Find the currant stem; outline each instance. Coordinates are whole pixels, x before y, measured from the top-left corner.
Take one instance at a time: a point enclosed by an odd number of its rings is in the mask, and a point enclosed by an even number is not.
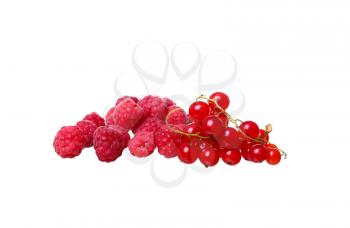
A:
[[[174,132],[180,134],[185,135],[189,137],[197,137],[203,139],[210,138],[208,137],[207,137],[199,135],[199,133],[194,133],[196,134],[184,132],[183,131],[176,128],[176,126],[169,124],[168,119],[170,115],[174,112],[178,110],[183,110],[180,108],[176,108],[174,109],[169,112],[168,113],[165,119],[165,123],[168,128],[169,129]]]
[[[277,148],[281,154],[284,158],[285,160],[287,157],[287,153],[286,153],[281,149]]]

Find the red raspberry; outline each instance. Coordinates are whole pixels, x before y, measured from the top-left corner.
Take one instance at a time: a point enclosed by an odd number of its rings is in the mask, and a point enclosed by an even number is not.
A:
[[[142,118],[144,113],[143,109],[131,99],[125,99],[124,101],[118,104],[114,110],[112,117],[113,123],[118,126],[125,129],[124,133],[125,132],[126,132],[136,125]]]
[[[125,96],[118,98],[118,100],[116,102],[115,106],[116,106],[122,102],[127,99],[131,99],[136,103],[140,102],[138,101],[140,100],[136,97],[130,96]]]
[[[98,128],[100,126],[105,126],[105,120],[99,115],[95,112],[91,112],[93,113],[86,115],[83,119],[83,120],[87,120],[92,122],[96,124]]]
[[[172,100],[170,98],[164,97],[166,98],[162,98],[162,101],[167,105],[165,106],[169,107],[177,104]]]
[[[94,123],[90,121],[84,120],[77,122],[76,126],[78,126],[86,140],[85,147],[87,148],[92,146],[93,144],[93,136],[94,132],[97,128],[97,125]]]
[[[157,96],[152,96],[150,95],[145,97],[137,103],[144,109],[144,117],[148,117],[148,116],[153,117],[160,118],[158,119],[164,120],[167,112],[167,108],[166,103],[162,101],[162,99]]]
[[[113,127],[121,136],[121,140],[123,147],[123,149],[126,148],[130,139],[130,136],[128,132],[124,133],[124,129],[121,128],[115,125],[112,125],[114,126],[110,126]]]
[[[125,149],[128,145],[129,140],[130,142],[130,137],[129,133],[124,133],[123,135],[122,133],[121,140],[123,143],[123,149]]]
[[[137,157],[146,157],[153,153],[156,147],[154,143],[154,137],[153,133],[149,132],[142,132],[138,133],[129,141],[128,146],[129,149],[131,154]]]
[[[115,107],[111,107],[113,108],[110,108],[105,117],[106,123],[106,125],[114,125],[113,118],[112,118],[114,111]]]
[[[141,132],[152,132],[154,133],[160,126],[164,125],[164,121],[161,120],[157,118],[151,117],[149,117],[145,119],[132,129],[133,133],[135,134]]]
[[[94,131],[93,143],[98,159],[103,162],[111,162],[115,160],[119,157],[120,157],[124,148],[124,143],[122,137],[122,135],[114,128],[110,126],[102,126],[98,128],[97,128],[95,132]]]
[[[55,137],[53,145],[56,152],[59,155],[63,158],[72,158],[79,155],[82,151],[85,145],[86,140],[81,130],[76,126],[65,126],[67,127],[62,127],[57,133]]]
[[[181,125],[186,124],[187,120],[187,115],[185,111],[177,106],[171,106],[166,110],[168,111],[167,118],[169,124],[174,125]]]
[[[177,148],[176,144],[179,139],[178,135],[165,126],[162,126],[155,132],[154,137],[154,141],[159,153],[167,158],[171,158],[176,156],[177,154]]]

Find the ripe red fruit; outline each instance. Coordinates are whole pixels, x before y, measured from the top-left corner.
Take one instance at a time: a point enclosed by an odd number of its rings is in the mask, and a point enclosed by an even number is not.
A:
[[[193,118],[198,120],[202,120],[204,118],[209,115],[210,109],[208,104],[204,102],[200,101],[195,101],[197,102],[192,103],[190,107],[189,108],[189,115]]]
[[[196,134],[200,132],[200,130],[198,126],[199,125],[195,123],[191,123],[191,124],[186,125],[183,130],[185,132],[191,134]]]
[[[168,124],[175,125],[179,125],[186,124],[187,120],[187,115],[185,111],[181,108],[177,106],[171,106],[167,108],[167,118]]]
[[[105,162],[111,162],[115,160],[122,155],[123,150],[125,146],[124,137],[119,133],[117,129],[111,126],[102,126],[98,128],[97,128],[93,136],[93,145],[97,156],[100,161]]]
[[[219,118],[215,116],[207,116],[209,117],[205,117],[201,122],[200,126],[203,133],[209,135],[214,135],[219,137],[219,136],[223,135],[225,128],[220,118]]]
[[[177,153],[178,151],[177,157],[178,155],[179,160],[187,164],[191,164],[195,162],[196,161],[198,157],[196,152],[192,150],[192,149],[189,143],[185,142],[184,142],[180,144]]]
[[[266,160],[268,164],[273,165],[275,165],[279,163],[281,159],[281,154],[280,152],[275,145],[271,144],[267,144],[269,145],[265,145]]]
[[[146,96],[137,103],[144,111],[144,118],[151,117],[160,118],[158,119],[164,120],[165,117],[167,113],[167,104],[160,98],[161,97],[148,95],[149,96]]]
[[[278,148],[275,144],[267,143],[269,144],[265,144],[265,148],[269,148],[278,149]]]
[[[165,126],[160,127],[154,134],[154,141],[159,153],[165,157],[167,158],[171,158],[176,156],[177,154],[176,140],[180,137],[179,136],[164,125]]]
[[[84,120],[80,121],[78,121],[76,125],[81,131],[86,140],[85,147],[87,148],[93,146],[93,135],[95,130],[97,129],[97,125],[94,123],[90,121]]]
[[[220,157],[218,152],[215,148],[210,146],[211,147],[206,147],[201,150],[198,155],[198,157],[201,163],[206,167],[208,167],[213,166],[217,164],[219,160],[219,156]]]
[[[238,132],[233,128],[229,127],[225,129],[223,134],[219,137],[215,138],[221,147],[223,147],[229,149],[237,148],[241,145],[242,141],[240,139]]]
[[[229,123],[229,119],[228,118],[224,113],[220,113],[218,116],[222,121],[226,127],[227,127]]]
[[[221,157],[224,162],[229,165],[235,165],[239,163],[241,159],[241,154],[239,150],[237,149],[230,149],[222,148],[218,150],[220,151],[219,152]]]
[[[248,136],[252,138],[254,138],[258,137],[259,133],[259,128],[257,124],[255,122],[251,121],[246,121],[242,123],[241,124],[239,127],[241,131],[242,131]]]
[[[263,162],[266,158],[265,149],[263,145],[259,144],[254,144],[256,145],[253,145],[249,148],[248,153],[251,159],[251,161],[258,163]]]
[[[156,147],[155,143],[154,142],[154,134],[151,132],[138,132],[128,143],[128,147],[131,154],[139,158],[146,157],[153,153]]]
[[[267,142],[269,141],[269,136],[270,135],[266,134],[265,130],[261,129],[259,131],[258,139],[259,138]]]
[[[90,121],[94,123],[99,127],[99,126],[103,126],[105,125],[105,121],[104,118],[103,118],[98,114],[95,112],[93,112],[89,114],[84,117],[83,120],[87,120]]]
[[[131,99],[125,99],[125,100],[121,102],[116,106],[112,115],[112,117],[114,125],[118,126],[125,129],[124,132],[127,132],[139,122],[142,118],[144,114],[144,110],[133,100]]]
[[[254,143],[248,140],[247,140],[243,142],[240,147],[241,151],[241,154],[244,159],[248,161],[252,161],[249,151],[250,147],[256,143]]]
[[[211,99],[215,100],[218,105],[223,109],[226,110],[230,103],[230,100],[228,96],[224,93],[220,92],[215,92],[210,96],[210,100]],[[217,107],[215,103],[209,101],[210,108],[214,110],[218,108]]]
[[[53,145],[56,152],[59,155],[63,158],[72,158],[76,156],[80,155],[83,149],[86,144],[86,139],[84,136],[82,131],[76,126],[65,126],[67,127],[62,127],[57,133],[54,139],[54,141]]]

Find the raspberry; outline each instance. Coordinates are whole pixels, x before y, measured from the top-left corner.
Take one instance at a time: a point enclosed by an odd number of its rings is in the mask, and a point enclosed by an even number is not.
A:
[[[62,127],[57,133],[55,137],[53,145],[56,152],[59,155],[63,158],[72,158],[79,155],[82,151],[85,145],[86,140],[81,130],[76,126],[65,126],[67,127]]]
[[[115,125],[112,125],[114,126],[110,126],[113,127],[121,136],[121,141],[124,149],[125,148],[126,148],[130,139],[130,136],[128,132],[124,133],[124,129],[119,127]]]
[[[105,126],[105,120],[99,115],[95,112],[91,112],[93,113],[86,115],[83,119],[83,120],[87,120],[92,122],[96,124],[98,128],[100,126]]]
[[[165,126],[162,126],[155,132],[154,137],[154,141],[159,153],[167,158],[175,157],[177,154],[177,148],[176,144],[179,139],[178,135],[169,129]]]
[[[114,125],[114,122],[112,116],[114,112],[115,107],[111,107],[113,108],[110,108],[105,117],[106,123],[106,125]]]
[[[77,122],[76,126],[78,126],[82,133],[85,138],[86,141],[85,146],[87,148],[92,146],[93,144],[93,136],[94,132],[97,128],[97,125],[94,123],[90,121],[84,120]]]
[[[129,133],[124,133],[123,135],[122,133],[121,140],[123,143],[123,149],[125,149],[128,145],[129,140],[130,142],[130,137]]]
[[[127,99],[131,99],[136,103],[140,102],[138,101],[140,100],[136,97],[130,96],[125,96],[118,98],[118,100],[116,102],[115,106],[116,106],[122,102]]]
[[[118,104],[114,110],[114,111],[112,115],[113,124],[125,129],[125,133],[126,132],[136,125],[143,116],[144,112],[142,108],[131,99],[125,99],[124,101]]]
[[[93,143],[98,159],[103,162],[111,162],[115,160],[119,157],[120,157],[124,148],[124,143],[122,137],[122,135],[114,128],[110,126],[102,126],[98,128],[95,130],[93,138]]]
[[[169,124],[174,125],[179,125],[186,124],[187,120],[187,115],[185,111],[177,106],[171,106],[167,108],[169,109],[168,110],[167,119]]]
[[[162,98],[162,101],[167,105],[165,106],[169,107],[177,104],[172,100],[170,98],[164,97],[166,98]]]
[[[162,101],[162,99],[157,96],[154,96],[148,95],[138,102],[138,103],[144,110],[144,117],[149,117],[147,116],[158,118],[162,120],[164,120],[166,115],[167,110],[166,103]]]
[[[151,117],[149,117],[145,119],[133,128],[132,130],[134,134],[141,132],[155,132],[160,126],[164,125],[164,121],[161,120],[157,118]]]
[[[128,146],[129,149],[131,154],[137,157],[146,157],[153,153],[156,147],[154,143],[154,137],[153,133],[149,132],[142,132],[138,133],[129,141]]]

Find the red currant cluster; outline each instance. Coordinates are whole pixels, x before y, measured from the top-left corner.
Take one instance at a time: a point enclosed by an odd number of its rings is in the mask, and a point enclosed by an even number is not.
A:
[[[167,158],[177,157],[186,164],[192,164],[198,159],[206,167],[215,166],[221,158],[227,165],[235,165],[239,163],[242,157],[248,161],[257,162],[267,161],[271,165],[278,164],[285,153],[269,142],[269,134],[273,128],[268,124],[265,129],[259,129],[258,125],[251,121],[242,122],[231,117],[226,111],[231,100],[225,93],[215,92],[208,98],[202,95],[190,106],[188,114],[173,101],[168,98],[161,98],[157,96],[146,96],[141,99],[134,97],[126,96],[119,98],[115,104],[103,118],[94,112],[86,116],[74,125],[62,127],[56,134],[53,145],[57,154],[64,158],[72,158],[78,156],[84,148],[93,147],[98,159],[103,162],[112,162],[121,156],[126,147],[132,155],[140,158],[148,156],[154,152],[157,147],[159,153]],[[230,127],[229,123],[233,123],[234,127]],[[129,132],[134,133],[131,138]]]
[[[178,156],[181,161],[189,164],[195,162],[197,158],[207,167],[216,165],[220,157],[227,165],[235,165],[239,163],[242,157],[248,161],[259,163],[266,160],[268,164],[275,165],[279,163],[282,155],[287,156],[284,152],[276,147],[274,144],[269,143],[269,134],[272,130],[272,125],[267,125],[265,129],[259,129],[258,125],[252,121],[242,121],[234,119],[225,111],[228,107],[230,103],[230,99],[225,93],[219,92],[215,92],[208,98],[202,95],[189,107],[189,115],[191,123],[186,126],[183,131],[177,129],[172,126],[168,125],[173,131],[187,136],[187,140],[183,140],[183,143],[179,146]],[[234,124],[234,128],[229,126],[230,122]]]

